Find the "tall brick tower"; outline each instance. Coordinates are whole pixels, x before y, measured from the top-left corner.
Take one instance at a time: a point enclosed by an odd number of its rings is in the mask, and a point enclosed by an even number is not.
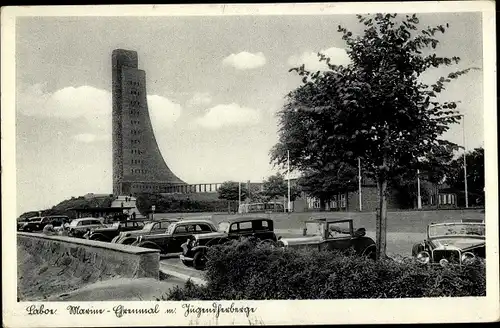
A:
[[[113,192],[114,196],[134,194],[142,192],[166,192],[170,187],[178,185],[186,184],[170,170],[161,154],[153,131],[148,109],[146,88],[145,71],[138,69],[138,52],[120,49],[115,49],[112,54],[112,135],[113,167]]]

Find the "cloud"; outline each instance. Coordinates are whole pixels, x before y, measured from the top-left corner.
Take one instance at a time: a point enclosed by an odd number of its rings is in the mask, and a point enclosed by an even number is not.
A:
[[[211,103],[212,102],[212,98],[209,92],[198,92],[194,94],[192,98],[188,100],[187,105],[187,106],[192,107],[202,105],[207,105]]]
[[[216,129],[228,126],[244,126],[257,124],[260,120],[260,114],[258,110],[246,107],[242,107],[235,103],[230,104],[220,104],[206,110],[205,115],[196,119],[195,123],[207,129]]]
[[[95,88],[91,86],[67,87],[56,91],[52,93],[44,91],[42,84],[36,84],[19,89],[16,99],[17,111],[28,116],[37,116],[52,117],[73,120],[86,120],[91,127],[99,131],[96,135],[111,135],[112,98],[110,92],[106,90]],[[181,114],[182,110],[181,106],[164,97],[156,95],[148,95],[147,98],[150,115],[155,126],[161,126],[170,125],[177,121]],[[92,138],[88,135],[84,134],[74,138],[80,141],[87,142]]]
[[[254,54],[244,51],[237,54],[232,54],[225,58],[224,57],[223,64],[225,66],[231,66],[241,70],[245,70],[254,69],[266,65],[266,59],[263,53],[261,52]]]
[[[90,133],[84,133],[82,134],[74,135],[73,138],[74,139],[79,142],[88,143],[96,142],[97,141],[108,140],[110,139],[108,135],[98,135]]]
[[[321,71],[328,70],[328,67],[325,61],[320,62],[318,57],[317,52],[305,52],[300,55],[296,55],[289,57],[287,62],[289,66],[296,67],[300,66],[304,64],[306,69],[313,71]],[[319,51],[331,59],[329,63],[336,65],[348,65],[351,61],[347,54],[346,50],[342,48],[332,47],[327,49]]]

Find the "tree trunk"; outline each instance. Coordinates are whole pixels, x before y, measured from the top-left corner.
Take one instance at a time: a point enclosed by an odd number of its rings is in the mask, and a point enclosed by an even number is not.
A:
[[[386,197],[387,185],[387,179],[384,177],[380,177],[377,182],[377,187],[379,195],[379,206],[376,221],[376,245],[377,251],[376,256],[377,260],[382,259],[386,257],[386,248],[387,226],[387,201]]]
[[[231,202],[232,201],[228,200],[228,214],[232,213],[231,212],[231,207],[230,206]]]

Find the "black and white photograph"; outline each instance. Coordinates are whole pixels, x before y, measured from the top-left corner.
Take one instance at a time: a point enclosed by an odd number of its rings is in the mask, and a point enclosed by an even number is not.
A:
[[[2,230],[4,323],[9,327],[289,324],[468,322],[496,321],[499,317],[498,198],[495,14],[494,1],[306,4],[2,7]]]

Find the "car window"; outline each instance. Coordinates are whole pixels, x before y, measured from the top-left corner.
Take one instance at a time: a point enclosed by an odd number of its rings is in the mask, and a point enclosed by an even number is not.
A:
[[[77,224],[77,226],[83,226],[83,221],[79,221]]]
[[[351,234],[351,226],[350,221],[345,221],[341,222],[334,222],[328,223],[328,237],[331,238],[342,238],[349,237]]]
[[[268,221],[262,220],[263,221],[256,220],[254,221],[253,222],[253,229],[256,230],[262,230],[266,231],[269,230],[269,226]]]
[[[142,227],[140,228],[144,227],[144,223],[142,222],[135,222],[134,225],[136,227]]]
[[[239,225],[239,231],[241,232],[250,231],[254,230],[252,228],[252,222],[240,222]]]
[[[172,223],[168,221],[164,221],[160,223],[161,230],[162,229],[167,229],[168,227],[168,226]]]
[[[188,233],[188,226],[186,225],[178,225],[175,229],[174,234],[183,234]]]
[[[91,221],[91,224],[99,225],[102,223],[98,220],[95,220]]]
[[[196,225],[196,231],[199,232],[210,232],[212,231],[211,227],[207,224],[198,224],[200,225]]]
[[[238,231],[238,223],[235,223],[231,225],[230,230],[230,231],[235,232],[233,231]]]

